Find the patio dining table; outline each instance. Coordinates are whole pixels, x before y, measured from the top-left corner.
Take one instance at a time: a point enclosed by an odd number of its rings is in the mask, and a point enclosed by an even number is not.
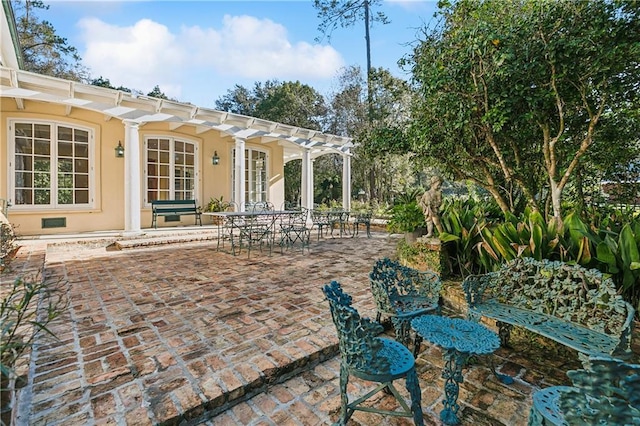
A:
[[[277,222],[284,220],[288,220],[288,216],[301,213],[296,210],[256,210],[254,211],[216,212],[208,212],[207,214],[215,217],[219,217],[218,224],[218,243],[217,248],[224,247],[224,243],[225,239],[230,240],[232,253],[234,255],[238,254],[242,249],[243,241],[247,243],[249,257],[253,245],[267,243],[271,254],[277,228]]]

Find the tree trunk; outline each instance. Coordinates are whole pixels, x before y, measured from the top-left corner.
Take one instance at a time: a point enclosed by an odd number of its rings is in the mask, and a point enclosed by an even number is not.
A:
[[[550,183],[550,189],[551,201],[553,209],[553,218],[558,230],[562,228],[562,211],[561,206],[562,192],[562,188],[558,186],[554,179],[550,177],[549,181]]]

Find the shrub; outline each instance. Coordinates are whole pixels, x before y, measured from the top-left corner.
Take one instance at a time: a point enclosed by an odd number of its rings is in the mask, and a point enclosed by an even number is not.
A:
[[[539,212],[527,209],[519,216],[508,214],[501,220],[495,219],[490,209],[471,201],[451,201],[446,203],[441,220],[445,231],[440,236],[450,258],[451,274],[463,275],[491,272],[499,269],[502,264],[518,257],[531,257],[539,260],[546,259],[578,264],[584,267],[597,269],[611,277],[623,297],[640,311],[640,218],[633,212],[622,212],[607,207],[601,210],[590,209],[584,217],[575,212],[568,213],[563,219],[563,226],[558,229],[553,220],[545,221]]]
[[[0,222],[0,271],[4,270],[10,262],[13,256],[19,247],[16,243],[16,237],[13,228],[10,224],[4,222]]]

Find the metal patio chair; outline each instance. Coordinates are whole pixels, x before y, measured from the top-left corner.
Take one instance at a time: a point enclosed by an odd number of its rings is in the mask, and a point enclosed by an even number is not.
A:
[[[309,214],[306,208],[301,207],[294,213],[288,213],[281,216],[282,220],[280,224],[280,239],[281,253],[283,248],[289,248],[294,247],[297,242],[299,242],[304,253],[305,246],[309,251],[311,228],[308,227],[307,220]]]
[[[573,386],[554,386],[537,391],[532,395],[533,402],[529,419],[529,426],[551,425],[640,425],[640,365],[627,363],[621,360],[604,356],[588,358],[585,369],[572,370],[567,372],[567,376],[571,379]]]
[[[345,425],[355,410],[394,416],[412,417],[416,425],[423,426],[423,415],[421,405],[421,396],[417,374],[415,368],[415,359],[406,347],[392,339],[375,337],[384,330],[381,325],[366,318],[362,318],[352,304],[352,297],[344,292],[338,282],[333,281],[322,288],[329,303],[332,317],[337,331],[341,356],[340,381],[341,405],[339,424]],[[383,389],[395,397],[403,410],[395,411],[360,405]],[[361,379],[380,383],[375,388],[364,395],[350,402],[347,392],[347,386],[350,374]],[[394,380],[406,378],[406,386],[411,398],[410,407],[393,385]]]
[[[388,258],[377,260],[369,274],[371,287],[377,309],[376,321],[380,322],[382,315],[390,317],[394,326],[397,340],[407,346],[409,345],[411,329],[411,320],[418,316],[426,314],[440,314],[440,294],[442,287],[442,282],[436,273],[428,271],[421,271],[408,267]],[[419,334],[415,333],[414,342],[414,357],[418,355],[422,338]]]
[[[358,212],[352,215],[353,220],[352,223],[353,227],[352,238],[359,234],[359,229],[360,225],[364,226],[366,231],[367,237],[371,239],[371,234],[370,229],[371,225],[371,221],[373,214],[373,210],[368,210],[364,211]]]
[[[318,236],[318,241],[322,235],[324,237],[324,230],[330,228],[331,224],[329,220],[329,211],[314,210],[311,210],[311,214],[312,226],[317,228]]]

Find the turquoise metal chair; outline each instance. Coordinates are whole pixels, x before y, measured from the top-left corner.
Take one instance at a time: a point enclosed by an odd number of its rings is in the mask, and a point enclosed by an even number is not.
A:
[[[554,386],[537,391],[532,395],[533,403],[529,419],[529,426],[550,425],[560,425],[564,426],[581,425],[640,425],[640,364],[629,364],[621,360],[607,357],[591,357],[586,363],[586,368],[568,371],[567,374],[572,381],[573,386]]]
[[[435,273],[430,271],[421,271],[405,266],[394,260],[384,258],[376,261],[369,275],[371,287],[377,310],[376,322],[380,322],[382,315],[390,317],[394,327],[397,341],[409,347],[411,328],[411,319],[427,314],[440,314],[440,293],[442,289],[442,283],[439,276]],[[414,339],[414,357],[418,356],[422,339],[420,335],[416,333]]]
[[[329,303],[333,321],[337,330],[341,355],[340,381],[341,407],[340,418],[338,424],[345,425],[353,412],[357,410],[399,417],[412,417],[416,425],[423,426],[423,415],[421,405],[421,395],[413,355],[405,346],[391,339],[375,337],[384,330],[381,325],[366,318],[362,318],[352,304],[352,297],[344,292],[338,282],[333,281],[322,288]],[[364,380],[381,383],[372,390],[349,403],[347,392],[349,374]],[[403,410],[393,411],[367,406],[361,404],[382,390],[394,395]],[[406,378],[406,386],[411,398],[410,407],[393,385],[394,380]]]

